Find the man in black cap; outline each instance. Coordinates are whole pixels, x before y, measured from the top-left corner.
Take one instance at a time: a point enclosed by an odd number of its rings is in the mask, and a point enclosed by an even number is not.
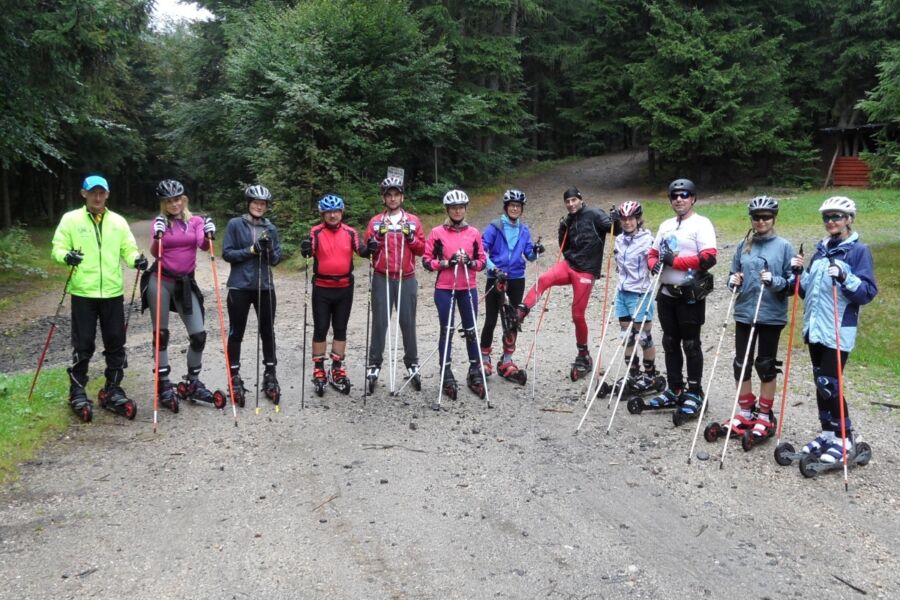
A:
[[[572,315],[578,352],[570,374],[571,380],[576,381],[592,369],[592,361],[588,348],[588,329],[585,313],[595,279],[600,278],[605,241],[612,225],[610,217],[603,209],[586,207],[579,189],[572,187],[565,191],[563,197],[568,214],[559,221],[558,239],[563,260],[557,262],[539,277],[537,283],[529,289],[522,304],[518,308],[519,320],[523,319],[545,291],[554,286],[571,285],[573,290]]]

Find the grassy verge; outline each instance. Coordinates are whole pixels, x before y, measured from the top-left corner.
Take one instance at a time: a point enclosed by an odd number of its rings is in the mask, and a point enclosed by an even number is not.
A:
[[[872,245],[877,280],[879,284],[879,294],[872,303],[863,307],[861,311],[860,328],[854,355],[854,359],[865,365],[885,368],[896,377],[900,379],[900,325],[900,285],[900,242],[896,242]]]
[[[32,372],[10,375],[0,374],[0,399],[3,409],[0,413],[0,483],[16,478],[18,464],[33,457],[47,439],[67,428],[71,421],[66,401],[68,394],[68,379],[65,368],[44,369],[30,402],[27,398],[33,376]]]

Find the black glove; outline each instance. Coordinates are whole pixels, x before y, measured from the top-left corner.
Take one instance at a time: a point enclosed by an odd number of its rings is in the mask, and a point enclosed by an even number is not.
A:
[[[659,261],[663,264],[670,267],[674,265],[675,255],[667,245],[660,249]]]
[[[369,239],[366,245],[366,251],[367,255],[371,256],[373,254],[378,250],[379,246],[378,241],[374,237]]]
[[[272,241],[270,237],[268,237],[267,233],[263,233],[254,243],[252,247],[252,253],[255,254],[260,255],[269,251],[272,247]]]
[[[496,278],[497,282],[500,283],[505,282],[508,278],[508,274],[504,272],[499,270],[495,270],[494,273],[494,278]]]
[[[617,222],[621,220],[621,216],[615,206],[612,206],[609,211],[609,215],[610,219],[614,222]]]
[[[78,250],[71,250],[65,255],[64,260],[67,265],[72,266],[76,266],[80,264],[83,260],[83,254]]]
[[[443,243],[441,239],[436,239],[433,245],[433,258],[439,261],[444,259],[443,252]]]
[[[651,270],[651,275],[655,275],[659,274],[663,267],[663,264],[661,260],[658,260],[654,266]]]
[[[533,245],[533,250],[535,257],[539,256],[545,252],[546,250],[542,243],[538,242]]]
[[[300,250],[301,254],[304,258],[308,258],[312,256],[312,242],[311,238],[307,236],[301,240],[300,245]]]
[[[138,258],[136,258],[133,267],[139,271],[144,271],[148,269],[149,263],[146,257],[141,253]]]

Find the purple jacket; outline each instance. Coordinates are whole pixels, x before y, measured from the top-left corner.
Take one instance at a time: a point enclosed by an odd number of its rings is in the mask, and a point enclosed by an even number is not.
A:
[[[204,235],[202,218],[198,216],[193,216],[187,223],[181,220],[169,219],[169,225],[162,237],[163,251],[162,263],[166,272],[181,275],[186,275],[195,272],[197,249],[208,250],[209,242]],[[153,239],[151,246],[151,255],[159,259],[159,240]],[[151,237],[153,233],[151,225]]]

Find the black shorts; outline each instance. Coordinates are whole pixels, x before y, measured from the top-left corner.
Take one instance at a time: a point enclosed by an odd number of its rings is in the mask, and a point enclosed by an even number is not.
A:
[[[337,341],[346,341],[347,326],[351,312],[353,297],[353,287],[329,288],[314,285],[312,295],[312,310],[314,326],[313,342],[324,342],[330,327],[333,331],[333,339]]]

